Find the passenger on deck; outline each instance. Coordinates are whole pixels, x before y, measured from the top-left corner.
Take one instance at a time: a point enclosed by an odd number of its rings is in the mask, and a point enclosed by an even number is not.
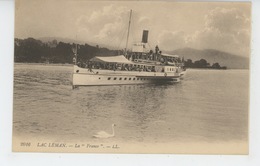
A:
[[[93,72],[92,70],[92,66],[91,62],[88,66],[88,71]]]

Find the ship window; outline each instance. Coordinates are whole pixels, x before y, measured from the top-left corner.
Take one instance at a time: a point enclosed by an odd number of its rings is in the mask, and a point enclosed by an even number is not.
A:
[[[132,79],[135,80],[135,78]]]
[[[118,78],[114,77],[114,81],[115,80]]]
[[[108,80],[112,79],[110,78],[112,77],[108,77]]]
[[[127,80],[127,78],[124,78],[124,80]]]
[[[99,79],[101,79],[100,76]]]
[[[136,79],[139,80],[139,78]]]
[[[128,79],[131,80],[131,78]]]
[[[122,80],[122,78],[119,78],[119,80]]]

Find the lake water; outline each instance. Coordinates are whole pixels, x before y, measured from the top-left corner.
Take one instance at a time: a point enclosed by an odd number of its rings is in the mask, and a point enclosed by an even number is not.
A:
[[[31,65],[25,64],[15,64],[14,71],[14,101],[13,124],[13,133],[15,137],[34,138],[46,138],[56,141],[98,141],[92,137],[97,132],[103,130],[111,133],[111,124],[115,123],[117,125],[115,130],[116,135],[112,140],[123,142],[144,142],[153,143],[176,142],[214,142],[247,141],[248,131],[249,77],[249,70],[188,70],[184,79],[179,83],[171,85],[134,85],[81,87],[73,90],[71,85],[72,71],[72,66]]]

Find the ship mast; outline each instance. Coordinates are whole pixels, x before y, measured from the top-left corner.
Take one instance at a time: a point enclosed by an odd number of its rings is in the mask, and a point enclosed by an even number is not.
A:
[[[128,30],[126,43],[125,52],[125,56],[127,53],[128,41],[129,37],[130,27],[131,22],[132,10],[130,10],[130,14],[129,21]]]

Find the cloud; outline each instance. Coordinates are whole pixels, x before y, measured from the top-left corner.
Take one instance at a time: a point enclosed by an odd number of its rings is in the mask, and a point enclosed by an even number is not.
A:
[[[119,22],[115,22],[113,23],[108,23],[104,25],[104,26],[95,37],[99,39],[104,39],[108,38],[115,37],[120,30],[121,30],[122,24]]]
[[[113,42],[117,42],[120,38],[118,34],[123,30],[126,25],[125,21],[126,19],[125,17],[129,15],[128,13],[129,11],[124,7],[120,6],[116,6],[112,4],[113,5],[105,6],[101,9],[97,11],[92,12],[91,16],[87,16],[83,15],[78,18],[76,23],[78,28],[79,33],[84,35],[81,37],[85,37],[87,38],[93,42],[105,43],[110,41],[111,42],[110,40],[117,40]]]
[[[205,20],[205,26],[203,30],[197,32],[192,36],[189,44],[194,47],[199,48],[208,48],[217,49],[228,52],[234,53],[240,55],[249,55],[250,47],[250,18],[246,17],[242,11],[238,9],[234,8],[229,9],[221,8],[215,8],[214,10],[210,11],[208,15],[206,15]]]
[[[138,20],[138,22],[137,22],[139,27],[150,27],[152,25],[151,22],[151,18],[145,16],[141,16]]]
[[[193,31],[186,32],[187,28],[183,30],[177,26],[173,26],[169,22],[168,26],[164,24],[154,24],[154,22],[156,15],[146,15],[136,12],[134,14],[132,18],[131,30],[132,32],[129,41],[130,44],[132,39],[134,41],[139,41],[143,29],[150,30],[149,41],[154,43],[152,44],[159,44],[160,49],[167,51],[185,47],[189,47],[197,49],[216,49],[240,55],[249,55],[250,47],[250,20],[249,13],[244,14],[244,11],[239,8],[223,8],[217,7],[209,11],[208,11],[204,18],[204,25],[198,30],[194,29]],[[78,34],[82,34],[79,38],[83,40],[106,45],[118,48],[120,44],[126,40],[126,33],[129,17],[129,11],[128,7],[111,4],[94,11],[88,16],[84,15],[80,16],[77,21]],[[177,29],[174,31],[171,29]]]
[[[173,32],[166,30],[165,30],[161,32],[158,37],[158,42],[160,49],[165,50],[167,51],[176,49],[180,48],[185,47],[186,43],[185,34],[183,31],[177,31]]]
[[[238,31],[245,29],[247,29],[250,22],[249,18],[246,17],[241,10],[234,8],[229,9],[221,8],[218,7],[211,11],[210,11],[208,15],[206,15],[206,22],[205,24],[206,28],[212,29],[216,29],[223,33],[235,33]]]
[[[93,11],[90,15],[81,15],[76,21],[76,26],[78,30],[78,34],[83,34],[80,36],[82,40],[94,42],[108,46],[117,47],[115,48],[122,47],[126,45],[121,43],[126,41],[126,40],[129,17],[129,8],[125,6],[116,5],[112,3],[111,5],[105,6],[98,10]],[[142,15],[141,16],[139,12],[135,11],[132,15],[130,32],[129,43],[136,42],[140,40],[142,31],[146,29],[146,30],[150,30],[153,25],[152,24],[151,17]]]
[[[198,49],[217,49],[228,52],[234,53],[240,55],[245,55],[249,56],[250,46],[250,18],[245,15],[241,10],[234,8],[229,9],[217,7],[209,12],[205,17],[205,21],[204,28],[196,31],[189,34],[185,34],[184,32],[162,32],[159,36],[159,43],[164,45],[160,47],[162,47],[166,50],[171,50],[184,47],[190,47]]]

